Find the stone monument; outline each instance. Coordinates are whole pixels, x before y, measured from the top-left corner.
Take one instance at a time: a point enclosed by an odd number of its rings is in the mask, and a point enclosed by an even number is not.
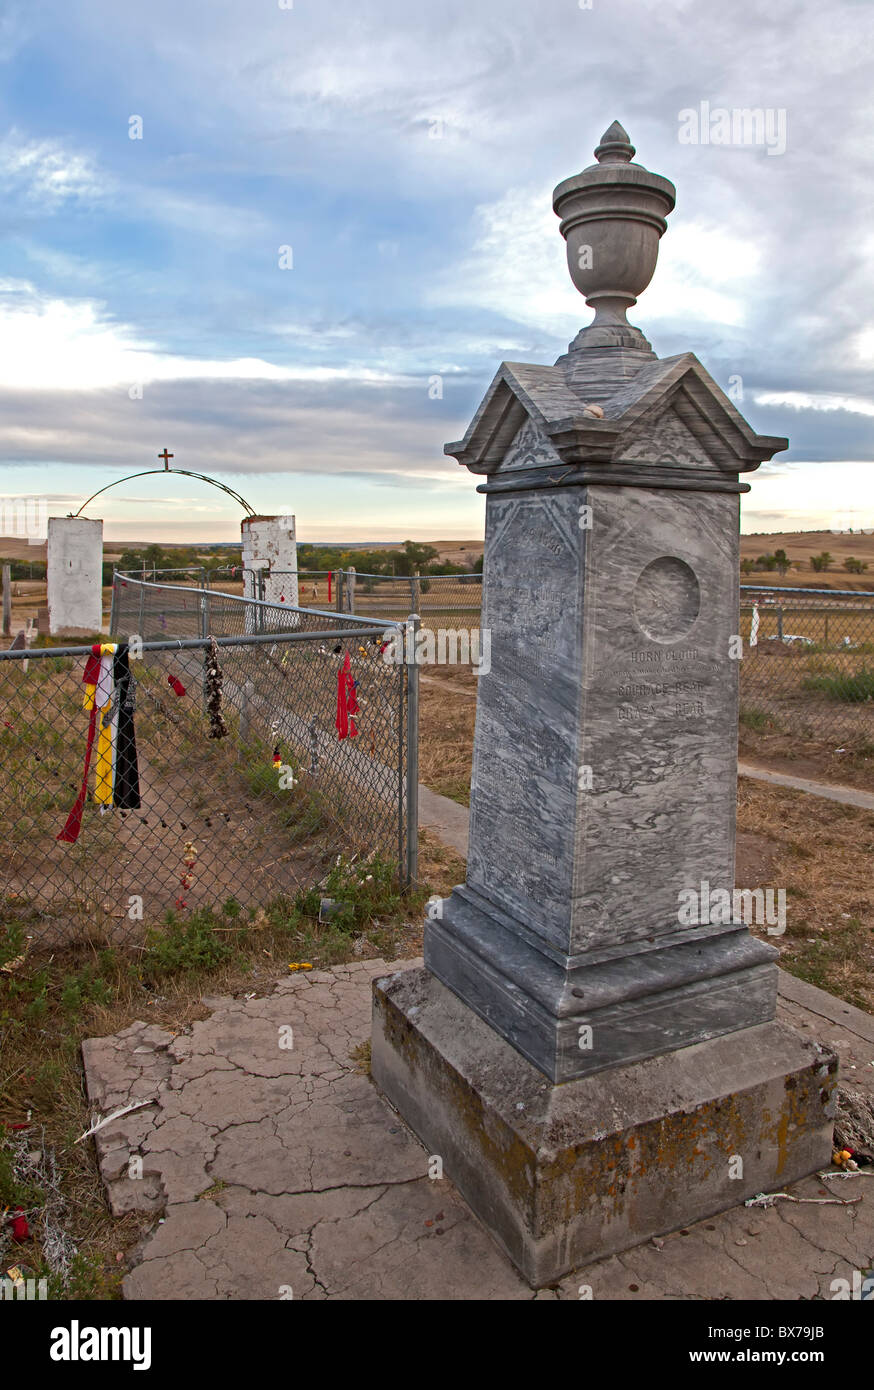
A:
[[[476,475],[487,498],[482,627],[491,631],[492,667],[478,686],[467,877],[425,925],[425,968],[374,982],[373,1076],[533,1285],[551,1282],[572,1267],[683,1225],[809,1173],[829,1161],[836,1061],[775,1020],[778,952],[732,916],[684,926],[678,908],[685,895],[734,889],[739,640],[738,614],[740,477],[788,445],[784,438],[757,436],[691,352],[661,360],[625,313],[651,280],[676,189],[637,163],[624,128],[614,121],[595,151],[596,161],[553,193],[572,279],[596,314],[553,366],[503,363],[463,439],[445,450]]]

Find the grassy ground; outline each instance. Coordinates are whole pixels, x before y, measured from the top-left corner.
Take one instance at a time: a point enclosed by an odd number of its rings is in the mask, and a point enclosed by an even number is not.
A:
[[[441,668],[440,676],[422,675],[420,682],[420,722],[419,779],[433,791],[469,806],[471,770],[476,701],[475,677],[465,668]],[[462,672],[468,676],[470,685],[462,680]]]
[[[787,774],[839,785],[874,791],[874,739],[847,743],[822,738],[804,737],[784,731],[775,721],[761,711],[742,707],[739,734],[739,758]]]
[[[755,839],[760,859],[760,874],[755,883],[738,880],[740,886],[785,888],[787,896],[787,919],[785,936],[767,938],[781,950],[781,963],[786,970],[867,1011],[874,1012],[874,849],[874,813],[741,778],[738,796],[738,833]]]
[[[132,953],[83,944],[15,962],[14,945],[0,941],[0,1210],[21,1206],[28,1211],[32,1236],[22,1244],[12,1244],[0,1221],[0,1273],[13,1264],[49,1278],[50,1298],[118,1298],[128,1253],[149,1223],[141,1214],[113,1219],[106,1206],[92,1142],[75,1143],[92,1119],[85,1099],[80,1047],[83,1038],[108,1035],[141,1018],[178,1033],[209,1013],[201,1001],[204,994],[268,993],[292,963],[308,962],[317,968],[355,959],[411,957],[421,950],[424,903],[431,892],[444,894],[465,875],[462,861],[426,833],[420,837],[420,887],[401,894],[386,865],[377,860],[335,868],[318,891],[248,913],[229,902],[220,913],[196,912],[148,939],[145,950]],[[322,892],[350,905],[328,925],[318,923],[318,899]]]

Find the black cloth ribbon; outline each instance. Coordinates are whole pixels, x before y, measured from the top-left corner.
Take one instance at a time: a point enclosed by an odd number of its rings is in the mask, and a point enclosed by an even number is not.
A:
[[[113,665],[114,693],[117,700],[117,716],[115,774],[113,786],[113,805],[126,810],[139,809],[141,805],[134,720],[135,704],[135,681],[129,666],[128,643],[121,643],[115,653]]]

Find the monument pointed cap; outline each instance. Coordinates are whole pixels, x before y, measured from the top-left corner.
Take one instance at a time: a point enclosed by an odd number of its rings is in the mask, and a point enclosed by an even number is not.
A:
[[[614,120],[602,136],[599,144],[594,151],[596,160],[601,163],[631,162],[636,152],[635,147],[631,144],[627,132],[618,120]]]
[[[579,333],[567,355],[573,359],[583,350],[617,348],[633,354],[623,365],[623,375],[654,357],[650,346],[642,333],[627,322],[626,312],[649,283],[655,270],[659,240],[667,227],[666,218],[675,205],[675,186],[667,179],[632,161],[636,152],[623,125],[616,119],[605,131],[594,152],[596,162],[558,185],[553,193],[553,209],[561,219],[560,230],[566,240],[569,271],[574,284],[596,312],[593,323]],[[576,371],[577,360],[567,362],[569,370]]]

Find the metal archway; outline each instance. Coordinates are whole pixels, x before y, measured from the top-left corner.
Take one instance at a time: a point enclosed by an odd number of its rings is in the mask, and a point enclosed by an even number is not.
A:
[[[163,454],[158,457],[165,457],[165,465],[163,469],[146,470],[118,479],[95,492],[84,502],[77,512],[68,514],[72,517],[78,517],[95,498],[116,485],[144,476],[171,473],[203,481],[222,490],[240,505],[249,516],[256,516],[255,511],[241,495],[223,483],[206,475],[177,468],[169,468],[168,461],[173,455],[167,455],[166,448]]]

